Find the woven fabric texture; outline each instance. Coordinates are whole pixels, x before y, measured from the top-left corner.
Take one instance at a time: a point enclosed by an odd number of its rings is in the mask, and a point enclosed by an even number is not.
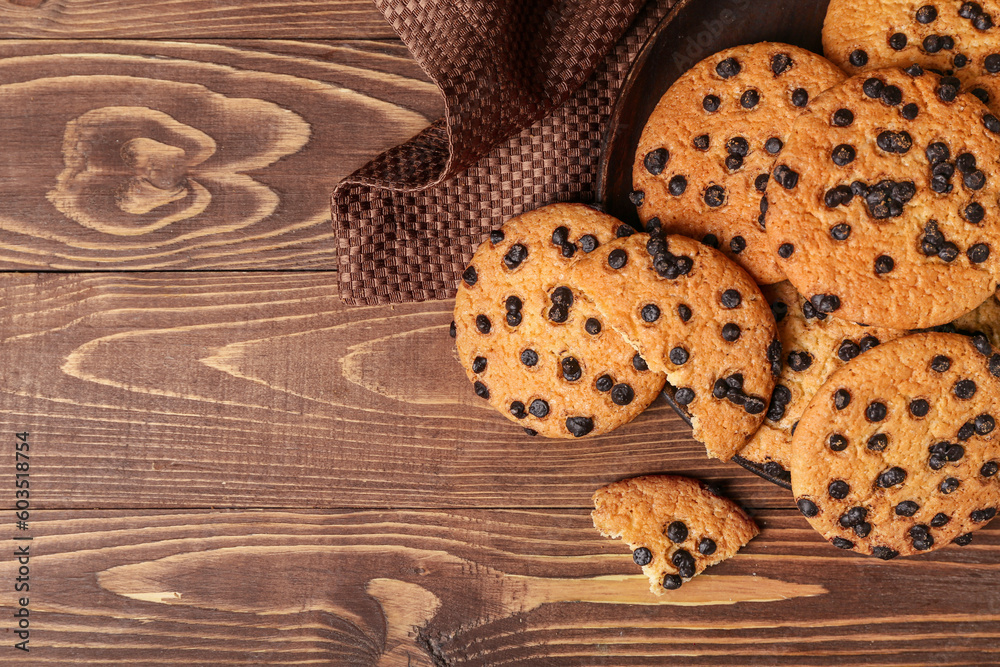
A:
[[[601,141],[617,92],[647,37],[677,0],[624,1],[503,0],[375,0],[414,57],[445,95],[446,116],[407,142],[380,155],[339,184],[332,198],[333,223],[337,234],[340,296],[351,305],[418,301],[452,297],[463,269],[484,237],[511,216],[556,201],[592,202]]]

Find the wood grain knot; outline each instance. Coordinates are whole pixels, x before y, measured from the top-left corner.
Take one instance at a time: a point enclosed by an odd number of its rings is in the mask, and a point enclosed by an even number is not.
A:
[[[160,110],[136,106],[108,106],[87,111],[66,123],[62,145],[64,168],[46,197],[60,212],[83,226],[120,237],[146,234],[181,221],[190,221],[202,217],[216,198],[225,198],[229,225],[238,228],[261,220],[277,210],[280,197],[272,190],[241,171],[264,167],[300,149],[309,139],[309,126],[299,117],[265,101],[230,98],[204,91],[221,110],[210,129],[219,139]],[[230,127],[218,127],[220,119],[223,126],[235,126],[251,137],[239,147],[226,145],[237,138]]]

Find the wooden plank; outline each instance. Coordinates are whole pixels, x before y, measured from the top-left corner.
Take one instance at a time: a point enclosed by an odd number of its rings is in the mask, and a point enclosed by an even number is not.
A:
[[[475,395],[455,357],[454,342],[447,334],[453,302],[442,301],[384,307],[345,308],[337,297],[333,272],[263,273],[191,272],[187,273],[6,274],[0,276],[0,430],[32,433],[42,506],[49,508],[124,507],[583,507],[597,487],[624,476],[660,471],[690,474],[717,482],[740,501],[755,507],[791,507],[790,494],[732,465],[709,460],[686,426],[661,399],[629,425],[607,436],[566,441],[530,438]]]
[[[771,510],[757,513],[763,533],[735,556],[664,597],[653,597],[623,543],[600,538],[583,509],[551,511],[188,512],[35,512],[30,523],[30,652],[22,661],[13,649],[4,648],[11,664],[54,665],[81,664],[165,665],[294,664],[476,667],[490,665],[920,665],[995,664],[1000,600],[995,582],[1000,554],[1000,529],[995,525],[978,532],[972,544],[888,563],[839,551],[826,543],[793,511]],[[0,563],[0,582],[12,583],[18,566],[8,554]],[[11,594],[2,600],[5,630],[13,624]]]
[[[144,0],[9,0],[0,4],[0,38],[129,38],[140,37],[165,39],[212,38],[394,38],[395,33],[370,0],[173,0],[167,2]]]
[[[442,98],[399,43],[325,43],[240,41],[225,43],[31,40],[0,42],[0,124],[4,129],[4,149],[0,154],[0,231],[0,270],[183,269],[268,269],[333,268],[336,263],[329,197],[337,182],[380,151],[411,137],[443,112]]]

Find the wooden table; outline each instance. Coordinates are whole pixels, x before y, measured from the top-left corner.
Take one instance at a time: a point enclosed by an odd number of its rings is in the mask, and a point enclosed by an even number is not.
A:
[[[472,394],[447,333],[452,302],[348,309],[338,300],[328,196],[337,181],[380,151],[413,135],[442,112],[441,98],[367,0],[10,0],[0,3],[0,415],[6,439],[1,503],[14,507],[17,433],[30,443],[28,529],[17,530],[13,509],[5,514],[6,540],[0,567],[4,665],[330,664],[334,665],[985,664],[1000,662],[1000,523],[978,532],[972,545],[887,563],[834,550],[796,513],[788,493],[736,467],[711,461],[663,400],[614,435],[577,441],[529,439]],[[720,485],[755,516],[763,533],[738,555],[663,599],[651,597],[624,544],[601,538],[589,522],[590,494],[611,480],[657,470],[693,475]],[[29,654],[14,649],[21,596],[29,598]],[[30,593],[15,593],[16,548],[29,548]]]

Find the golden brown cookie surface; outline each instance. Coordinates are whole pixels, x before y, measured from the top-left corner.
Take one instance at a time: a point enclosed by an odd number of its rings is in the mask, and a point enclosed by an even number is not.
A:
[[[823,28],[823,44],[825,56],[850,74],[890,66],[906,67],[912,63],[939,70],[946,75],[954,75],[964,81],[984,74],[1000,72],[1000,29],[996,25],[1000,20],[1000,3],[993,0],[966,2],[959,0],[880,0],[876,2],[860,2],[856,0],[830,0]]]
[[[718,495],[696,480],[680,476],[652,475],[622,480],[601,488],[592,496],[595,507],[592,513],[593,524],[604,536],[623,539],[633,551],[633,559],[650,579],[650,591],[657,595],[680,587],[684,582],[710,566],[730,558],[759,532],[753,520],[735,503]]]
[[[694,438],[705,443],[709,456],[728,461],[760,425],[780,366],[781,352],[773,316],[760,290],[746,272],[720,252],[679,234],[656,237],[638,233],[602,245],[573,266],[571,281],[594,300],[603,322],[623,335],[640,353],[652,371],[666,372],[668,381],[676,390],[674,399],[691,414]]]
[[[996,289],[1000,244],[1000,174],[996,157],[1000,152],[1000,121],[970,94],[955,94],[935,75],[927,72],[912,76],[895,67],[854,77],[822,94],[797,121],[774,170],[768,193],[767,233],[771,246],[790,281],[821,310],[852,321],[901,329],[941,325],[976,307]]]
[[[634,363],[636,351],[601,320],[598,310],[567,283],[568,270],[575,258],[611,242],[620,228],[626,234],[632,229],[611,217],[583,205],[556,204],[512,218],[478,248],[459,285],[454,314],[458,355],[477,393],[518,425],[549,437],[568,438],[605,433],[631,420],[656,398],[665,382],[663,374],[642,369],[642,363]]]
[[[670,87],[648,119],[640,140],[633,169],[634,202],[642,198],[638,211],[644,224],[657,217],[665,231],[702,239],[706,236],[762,284],[777,282],[784,277],[768,248],[760,221],[763,192],[773,160],[781,151],[793,121],[817,94],[845,78],[842,72],[819,55],[787,44],[763,43],[726,49],[696,64]]]
[[[984,340],[943,333],[913,334],[884,344],[856,358],[838,371],[819,389],[801,419],[793,440],[792,483],[797,505],[813,526],[836,546],[887,559],[933,549],[955,541],[962,545],[972,539],[968,534],[992,519],[1000,502],[1000,440],[995,429],[1000,403],[1000,358]]]
[[[867,327],[820,313],[786,281],[762,288],[774,314],[785,359],[781,374],[774,389],[764,423],[739,454],[745,459],[767,466],[773,463],[786,470],[790,469],[792,435],[803,412],[817,391],[833,373],[851,360],[883,343],[905,335],[905,331],[876,327]]]

